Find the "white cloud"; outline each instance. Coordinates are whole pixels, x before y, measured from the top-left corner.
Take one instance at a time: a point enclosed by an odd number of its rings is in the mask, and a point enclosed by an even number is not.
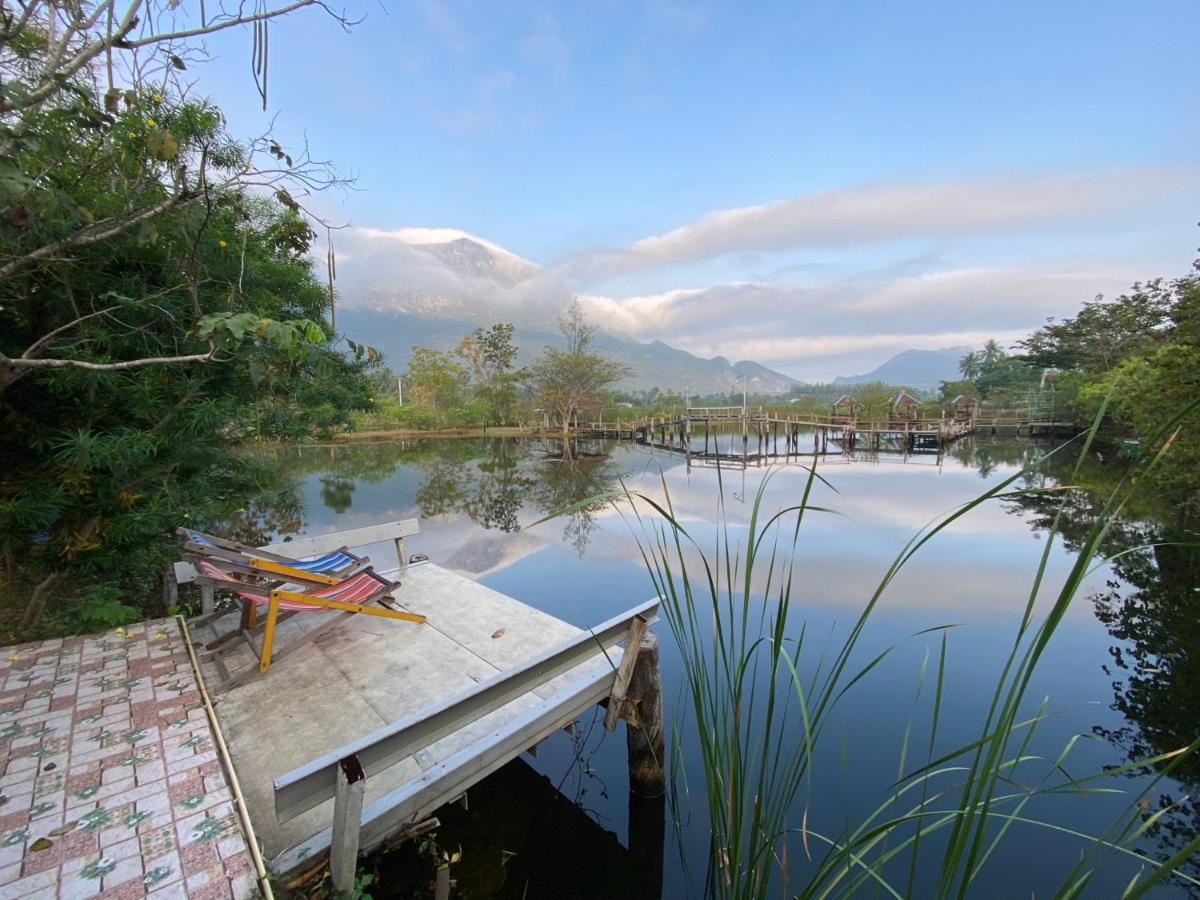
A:
[[[960,237],[972,235],[1023,232],[1082,223],[1106,213],[1140,210],[1176,196],[1183,187],[1194,190],[1198,172],[1195,167],[1133,169],[1087,174],[1020,176],[938,183],[883,182],[823,192],[767,204],[714,211],[675,229],[639,240],[624,248],[588,251],[560,262],[565,271],[580,276],[613,274],[652,267],[689,263],[741,251],[778,251],[808,247],[850,246],[918,237]]]

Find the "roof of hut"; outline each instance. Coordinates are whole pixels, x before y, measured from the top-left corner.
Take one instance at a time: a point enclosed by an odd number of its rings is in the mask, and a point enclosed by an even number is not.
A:
[[[856,405],[861,405],[859,401],[847,394],[844,394],[831,405],[835,408],[846,406],[852,407]]]
[[[902,407],[922,406],[921,402],[909,394],[907,391],[902,390],[892,399],[891,406],[893,410]]]
[[[951,406],[962,406],[971,405],[978,406],[979,402],[978,398],[968,395],[960,394],[951,399]]]

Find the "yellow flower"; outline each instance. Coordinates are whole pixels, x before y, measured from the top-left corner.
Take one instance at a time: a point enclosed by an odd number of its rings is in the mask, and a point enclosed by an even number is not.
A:
[[[125,629],[122,627],[118,627],[114,630],[116,634],[121,635],[125,634]]]
[[[152,128],[157,127],[157,123],[155,119],[149,118],[147,121],[147,125]]]
[[[227,245],[226,241],[222,239],[223,240],[219,240],[219,246],[224,249]]]
[[[161,104],[163,101],[163,95],[159,94],[155,94],[153,98],[154,104]]]

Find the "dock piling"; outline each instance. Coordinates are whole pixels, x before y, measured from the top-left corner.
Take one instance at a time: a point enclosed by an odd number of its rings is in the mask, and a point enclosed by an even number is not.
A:
[[[627,697],[633,702],[625,704],[629,786],[630,792],[641,797],[657,797],[665,794],[665,738],[663,728],[663,711],[659,640],[654,633],[646,631],[641,639],[636,662],[628,686]]]

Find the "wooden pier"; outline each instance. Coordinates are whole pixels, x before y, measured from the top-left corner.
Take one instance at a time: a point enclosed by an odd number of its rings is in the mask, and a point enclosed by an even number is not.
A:
[[[1068,437],[1081,431],[1078,423],[1038,418],[1024,411],[981,411],[976,403],[963,412],[955,410],[937,419],[908,417],[902,414],[877,418],[849,415],[818,416],[774,413],[763,408],[725,407],[688,407],[683,414],[606,422],[601,418],[574,426],[571,433],[577,438],[610,440],[630,440],[647,447],[685,455],[690,463],[745,465],[809,456],[848,455],[858,450],[901,454],[940,453],[948,446],[971,434],[1014,434],[1019,437]]]
[[[692,462],[718,461],[748,464],[777,459],[832,454],[847,454],[855,450],[892,451],[902,453],[940,452],[944,447],[976,431],[975,419],[944,418],[935,420],[901,419],[870,420],[853,417],[828,417],[773,414],[762,409],[749,410],[739,407],[692,408],[678,417],[646,420],[633,426],[633,439],[645,446],[684,454]]]
[[[305,631],[327,622],[326,614],[296,615],[279,626],[280,638],[298,649],[273,663],[265,677],[256,675],[213,697],[216,716],[269,869],[281,875],[304,871],[328,858],[337,889],[350,889],[358,855],[412,829],[491,773],[560,730],[598,703],[609,705],[605,725],[612,731],[619,718],[627,718],[631,791],[647,796],[664,789],[661,705],[653,696],[658,689],[657,641],[646,627],[656,619],[658,600],[648,601],[588,630],[580,629],[424,560],[409,560],[403,543],[417,532],[415,520],[298,540],[265,548],[291,556],[308,556],[341,547],[366,547],[377,562],[379,546],[397,553],[397,566],[379,572],[402,583],[392,596],[398,607],[427,616],[421,625],[351,614],[315,640],[304,641]],[[207,626],[190,629],[204,680],[217,685],[256,661],[251,646],[241,647],[242,658],[210,652]],[[235,625],[239,612],[208,616],[214,633]],[[189,577],[186,563],[176,567],[182,581]]]

